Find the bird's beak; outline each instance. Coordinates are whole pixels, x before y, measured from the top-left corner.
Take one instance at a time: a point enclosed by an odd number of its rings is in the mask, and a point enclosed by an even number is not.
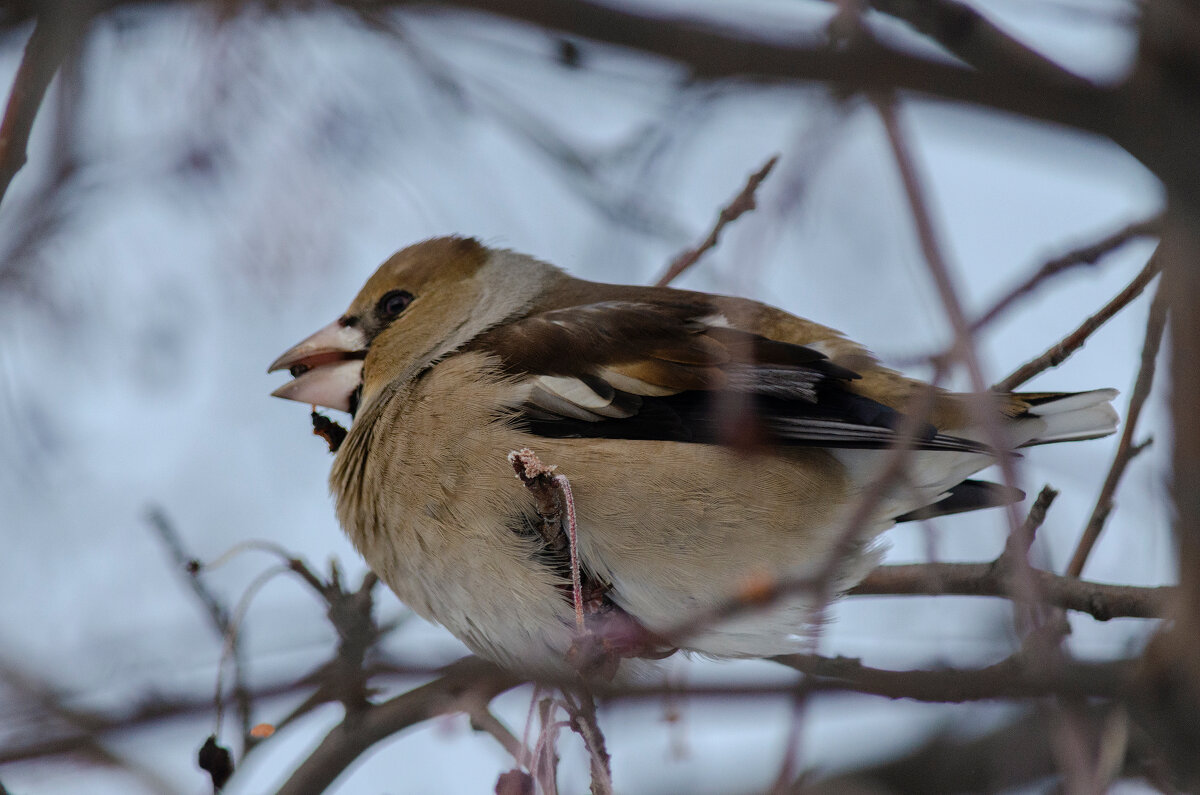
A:
[[[339,320],[323,328],[287,351],[270,365],[268,372],[289,368],[294,378],[270,394],[278,397],[349,412],[351,408],[351,397],[361,383],[363,360],[366,354],[367,337],[358,329]]]

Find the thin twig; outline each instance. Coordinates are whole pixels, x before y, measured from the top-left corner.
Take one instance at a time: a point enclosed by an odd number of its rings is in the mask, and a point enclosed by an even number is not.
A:
[[[559,730],[565,727],[563,723],[552,720],[560,703],[555,699],[547,697],[540,700],[537,705],[540,730],[533,752],[533,759],[531,766],[535,780],[541,788],[543,795],[557,795],[557,769],[558,759],[555,749]]]
[[[470,721],[470,725],[473,730],[489,734],[520,764],[529,758],[529,752],[521,740],[514,735],[503,722],[488,709],[486,702],[482,702],[469,708],[467,712]]]
[[[200,570],[195,557],[188,553],[179,534],[160,507],[152,505],[147,512],[147,521],[165,546],[176,569],[185,574],[190,588],[203,607],[215,632],[220,640],[229,643],[229,652],[233,669],[233,682],[232,693],[239,721],[244,749],[251,744],[252,710],[252,701],[245,675],[245,662],[241,637],[233,630],[230,611],[199,577]]]
[[[774,155],[759,170],[750,175],[740,193],[725,207],[721,210],[715,223],[706,239],[698,246],[680,253],[671,263],[662,276],[656,281],[655,286],[667,286],[677,277],[693,265],[708,251],[718,244],[720,235],[725,226],[756,207],[755,194],[760,184],[764,181],[778,161],[779,155]]]
[[[971,324],[971,330],[976,333],[992,322],[1019,300],[1031,293],[1048,280],[1076,267],[1084,265],[1094,266],[1106,255],[1135,239],[1161,234],[1163,218],[1159,215],[1129,225],[1092,243],[1080,247],[1047,261],[1033,274],[999,300]]]
[[[1126,416],[1125,423],[1114,458],[1089,519],[1066,571],[1069,577],[1079,577],[1112,509],[1116,490],[1128,464],[1146,445],[1134,445],[1133,437],[1140,414],[1152,388],[1158,354],[1166,325],[1168,301],[1160,285],[1150,308],[1140,366]]]
[[[1027,556],[1034,541],[1037,532],[1045,522],[1046,516],[1051,505],[1060,493],[1048,484],[1043,486],[1030,509],[1025,519],[1020,533],[1010,537],[1007,541],[1005,550],[1001,555],[1001,559],[1006,555],[1012,556],[1016,555]]]
[[[1142,270],[1123,290],[1096,313],[1089,317],[1077,328],[1041,355],[1023,365],[993,386],[992,390],[999,392],[1011,392],[1042,372],[1059,365],[1086,343],[1089,337],[1142,293],[1145,288],[1159,272],[1160,265],[1156,250]]]
[[[613,786],[610,759],[605,740],[598,723],[594,698],[586,686],[563,691],[564,703],[571,720],[571,726],[580,735],[589,753],[591,776],[591,795],[613,795]]]

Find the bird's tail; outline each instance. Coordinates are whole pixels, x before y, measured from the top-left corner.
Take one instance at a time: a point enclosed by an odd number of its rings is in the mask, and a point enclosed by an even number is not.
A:
[[[1069,393],[1016,393],[1012,396],[1028,406],[1015,419],[1016,425],[1027,438],[1018,442],[1019,446],[1024,447],[1062,441],[1075,441],[1099,438],[1114,433],[1120,419],[1110,402],[1119,394],[1115,388]]]
[[[1057,442],[1087,440],[1109,435],[1116,430],[1119,418],[1111,403],[1118,393],[1114,388],[1071,393],[1013,393],[1007,419],[1000,425],[1013,447],[1024,447]],[[922,505],[922,498],[906,506],[900,500],[894,521],[909,521],[1003,505],[1023,499],[1024,495],[1018,490],[991,483],[965,479],[994,462],[990,455],[974,453],[949,454],[917,452],[912,470],[920,486],[919,494],[929,501]],[[985,433],[976,427],[958,433],[967,438],[983,441]]]

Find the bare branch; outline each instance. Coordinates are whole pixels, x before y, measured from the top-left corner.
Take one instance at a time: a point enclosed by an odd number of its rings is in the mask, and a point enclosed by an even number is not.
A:
[[[470,721],[471,728],[476,731],[486,733],[493,737],[517,761],[529,758],[529,751],[517,737],[488,709],[486,701],[470,707],[467,711]]]
[[[589,753],[591,776],[591,795],[613,795],[613,786],[610,761],[605,739],[597,720],[595,703],[592,695],[586,686],[563,691],[563,702],[570,717],[572,727],[582,738]]]
[[[1098,312],[1086,319],[1079,327],[1038,357],[1025,364],[991,387],[998,392],[1011,392],[1045,370],[1058,366],[1084,345],[1093,333],[1140,295],[1157,274],[1160,267],[1156,251],[1134,280]]]
[[[721,233],[726,225],[736,220],[743,214],[756,208],[755,194],[759,186],[767,177],[778,161],[779,156],[775,154],[759,170],[750,175],[744,187],[734,199],[721,210],[715,223],[706,239],[698,246],[680,253],[671,263],[662,276],[655,282],[655,286],[666,286],[681,274],[692,266],[708,251],[718,244]]]
[[[958,0],[868,0],[871,7],[880,12],[901,20],[917,31],[927,36],[970,65],[982,71],[1008,75],[1016,79],[1033,79],[1050,84],[1087,85],[1085,81],[1010,35],[972,7]]]
[[[147,788],[158,793],[170,793],[175,790],[154,771],[122,756],[105,745],[97,732],[105,723],[104,718],[91,712],[73,708],[67,705],[57,688],[37,675],[5,660],[0,660],[0,682],[30,703],[54,723],[67,725],[75,732],[68,744],[63,744],[55,753],[67,753],[81,757],[95,764],[121,769],[140,779]],[[0,751],[0,763],[5,762],[4,753]],[[27,759],[31,756],[17,756],[16,759]],[[60,736],[58,743],[64,742]]]
[[[1031,276],[999,300],[977,320],[971,324],[971,330],[976,333],[989,324],[1020,299],[1031,293],[1044,282],[1067,271],[1083,265],[1096,265],[1104,256],[1138,238],[1161,234],[1162,216],[1156,216],[1129,225],[1097,241],[1075,249],[1048,261]]]
[[[989,563],[933,563],[883,566],[877,568],[847,594],[851,596],[947,595],[1011,598],[1011,589],[1004,567],[994,560]],[[1086,613],[1101,621],[1122,617],[1149,618],[1164,618],[1169,603],[1176,593],[1174,586],[1144,587],[1107,584],[1080,580],[1041,570],[1034,570],[1041,594],[1047,604],[1064,609]]]
[[[835,795],[848,792],[907,792],[918,790],[924,795],[949,795],[965,792],[996,792],[1028,787],[1054,774],[1057,765],[1052,743],[1053,717],[1045,708],[1036,707],[1023,713],[1014,720],[982,735],[964,738],[961,730],[948,726],[917,747],[889,760],[846,771],[814,783],[801,780],[790,790],[798,795]],[[1124,756],[1123,773],[1128,776],[1148,775],[1147,758],[1154,755],[1154,748],[1145,735],[1135,733]],[[1124,710],[1107,704],[1084,707],[1084,718],[1090,726],[1099,729]]]
[[[439,679],[366,709],[345,720],[328,733],[318,747],[307,756],[278,791],[278,795],[316,795],[325,791],[357,757],[377,742],[399,731],[434,717],[462,712],[471,712],[475,705],[488,702],[497,695],[519,685],[522,679],[478,658],[469,657],[450,665]]]
[[[152,506],[147,512],[147,521],[163,543],[171,557],[173,564],[178,571],[186,574],[189,586],[203,607],[218,638],[230,643],[234,679],[232,691],[240,725],[243,747],[248,748],[252,743],[250,732],[252,724],[252,701],[245,677],[245,663],[241,636],[234,631],[230,612],[200,578],[200,567],[195,557],[188,554],[178,533],[160,507]]]
[[[978,669],[915,670],[898,671],[871,668],[854,659],[842,657],[828,658],[815,655],[784,655],[771,659],[816,679],[810,685],[820,689],[846,690],[897,699],[951,703],[1002,698],[1024,698],[1051,695],[1084,697],[1089,696],[1117,697],[1125,690],[1133,672],[1133,665],[1128,662],[1094,664],[1074,663],[1057,666],[1040,665],[1017,654],[993,665]]]
[[[1089,519],[1067,569],[1067,576],[1079,577],[1113,507],[1113,500],[1121,478],[1128,464],[1145,447],[1133,443],[1133,437],[1140,414],[1152,387],[1158,354],[1167,319],[1167,303],[1166,296],[1160,286],[1150,308],[1140,366],[1126,416],[1124,428],[1113,461]]]
[[[1014,564],[1025,560],[1036,531],[1044,521],[1048,509],[1058,492],[1045,485],[1032,506],[1020,532],[1011,535],[1002,554],[990,563],[929,563],[878,567],[854,588],[847,595],[929,595],[940,594],[1015,598],[1012,578]],[[1146,588],[1086,582],[1037,569],[1030,569],[1040,596],[1047,604],[1058,608],[1085,612],[1102,621],[1117,617],[1162,618],[1168,600],[1175,590],[1170,587]]]
[[[53,3],[47,3],[38,15],[36,25],[26,45],[24,55],[13,82],[3,119],[0,123],[0,204],[14,177],[27,161],[28,142],[33,125],[51,80],[88,21],[86,2],[83,9],[55,8]]]

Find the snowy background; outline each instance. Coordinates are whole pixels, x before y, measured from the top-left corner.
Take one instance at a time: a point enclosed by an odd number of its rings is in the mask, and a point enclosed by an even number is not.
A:
[[[579,64],[563,63],[561,41],[543,31],[482,17],[435,11],[392,13],[375,29],[342,12],[244,13],[220,22],[205,6],[126,9],[97,21],[80,56],[78,95],[52,90],[34,131],[29,160],[0,208],[0,662],[55,683],[73,706],[105,708],[152,693],[211,693],[221,645],[145,519],[151,505],[163,509],[194,554],[207,560],[246,538],[273,540],[320,566],[337,557],[356,583],[364,567],[336,524],[325,483],[330,459],[301,406],[267,396],[283,379],[264,370],[281,351],[338,315],[376,265],[394,250],[434,234],[461,233],[542,257],[588,279],[648,283],[679,250],[702,240],[719,209],[772,153],[783,156],[751,213],[678,285],[755,297],[838,328],[917,376],[928,372],[914,363],[949,340],[876,113],[859,99],[840,103],[820,86],[788,90],[737,82],[693,84],[672,64],[578,41]],[[970,308],[981,309],[1049,257],[1155,212],[1162,201],[1157,182],[1124,152],[1102,140],[977,109],[913,99],[902,106],[946,249]],[[785,700],[683,704],[674,723],[661,703],[602,710],[618,792],[716,792],[768,786],[781,762],[791,705]],[[1010,607],[1000,600],[910,598],[844,600],[821,648],[883,667],[989,664],[1011,652]],[[212,719],[164,720],[104,741],[142,775],[78,762],[36,761],[0,766],[0,779],[12,793],[207,792],[193,757]],[[815,701],[804,730],[800,764],[826,770],[888,757],[945,724],[979,732],[1011,713],[1007,707],[928,705],[840,695]],[[340,793],[487,792],[511,762],[497,744],[458,718],[432,722],[381,744],[337,783]],[[1161,388],[1143,416],[1143,432],[1161,440],[1132,464],[1086,576],[1103,581],[1156,585],[1173,579],[1164,481],[1168,448]],[[1119,290],[1144,264],[1152,244],[1136,244],[1045,289],[989,329],[981,345],[992,381],[1044,350]],[[1103,80],[1117,77],[1133,53],[1132,2],[993,0],[986,12],[1069,68]],[[252,681],[278,683],[325,660],[335,641],[318,602],[288,578],[277,578],[256,598],[245,625]],[[1020,466],[1027,492],[1048,482],[1062,491],[1039,538],[1041,560],[1062,571],[1116,448],[1110,439],[1031,450]],[[1144,331],[1147,295],[1098,333],[1070,363],[1033,381],[1031,389],[1131,388]],[[255,751],[229,791],[255,794],[275,786],[341,714],[328,706]],[[831,13],[829,5],[766,1],[701,4],[709,18],[779,35],[815,35]],[[1006,535],[999,511],[937,521],[934,542],[939,560],[990,560]],[[1074,614],[1071,648],[1083,658],[1108,658],[1138,648],[1152,626],[1132,619],[1098,623]],[[465,652],[449,634],[411,618],[387,642],[396,657],[432,664]],[[677,676],[714,682],[795,676],[775,665],[672,660]],[[206,576],[230,604],[271,560],[250,553]],[[893,530],[888,562],[926,560],[929,540],[919,526]],[[571,737],[563,741],[563,792],[587,789],[587,759]],[[28,706],[0,685],[0,737],[27,731]],[[29,28],[0,37],[0,84],[11,83]],[[496,711],[520,734],[530,700],[527,688],[499,698]],[[931,45],[883,19],[880,33],[928,52]],[[277,720],[299,700],[265,701],[256,719]],[[380,615],[402,618],[404,607],[381,589]]]

